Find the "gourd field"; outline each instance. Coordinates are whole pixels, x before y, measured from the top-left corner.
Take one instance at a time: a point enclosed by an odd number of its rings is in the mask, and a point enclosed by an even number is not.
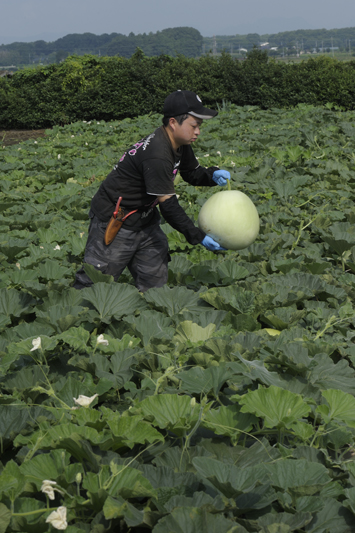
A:
[[[253,244],[239,251],[211,252],[199,245],[190,247],[183,236],[161,221],[170,244],[169,284],[140,294],[126,270],[118,282],[87,266],[94,285],[79,292],[72,287],[75,273],[81,264],[87,235],[90,199],[127,147],[160,126],[162,116],[153,114],[112,122],[78,122],[48,130],[45,138],[0,148],[0,533],[39,533],[66,529],[67,533],[248,533],[343,533],[355,531],[355,143],[355,112],[328,105],[324,107],[301,105],[291,109],[240,107],[224,104],[217,118],[205,122],[194,150],[202,166],[217,165],[231,172],[231,189],[243,191],[254,203],[260,216],[260,233]],[[181,205],[195,222],[203,202],[220,189],[190,186],[178,177],[175,186]]]

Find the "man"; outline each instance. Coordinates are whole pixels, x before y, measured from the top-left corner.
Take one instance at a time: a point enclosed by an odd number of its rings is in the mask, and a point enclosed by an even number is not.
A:
[[[143,292],[152,287],[161,287],[167,282],[169,255],[167,239],[160,227],[160,218],[157,207],[164,218],[172,227],[182,233],[190,244],[201,244],[209,250],[221,250],[220,245],[198,228],[193,223],[179,204],[174,188],[174,179],[178,171],[186,182],[198,186],[226,185],[230,173],[217,167],[204,168],[199,165],[191,146],[198,138],[203,120],[215,117],[218,112],[204,107],[199,97],[191,91],[175,91],[165,99],[163,111],[163,125],[152,133],[128,149],[108,176],[102,183],[92,201],[89,216],[91,220],[84,258],[84,263],[90,264],[105,274],[112,275],[116,281],[127,266],[133,277],[137,288]],[[107,226],[117,206],[120,197],[120,206],[124,211],[123,223],[116,236],[110,244],[105,244],[104,237]],[[76,274],[75,288],[80,289],[93,285],[82,267]]]

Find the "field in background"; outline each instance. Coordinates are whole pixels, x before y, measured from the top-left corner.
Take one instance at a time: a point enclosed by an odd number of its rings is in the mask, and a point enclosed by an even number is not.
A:
[[[119,121],[82,121],[45,131],[47,136],[0,148],[1,193],[0,282],[0,438],[2,469],[0,473],[0,530],[29,533],[49,531],[45,519],[59,506],[65,509],[68,533],[117,532],[165,531],[200,533],[256,532],[350,533],[355,519],[355,349],[355,204],[355,112],[343,112],[331,106],[317,107],[302,105],[286,110],[226,105],[216,118],[205,123],[194,149],[201,165],[230,169],[233,189],[243,190],[254,202],[261,218],[260,234],[254,244],[238,252],[211,253],[201,246],[191,246],[165,222],[161,225],[167,235],[172,256],[167,286],[140,294],[126,271],[118,283],[92,268],[87,270],[95,285],[80,292],[71,287],[75,273],[82,260],[88,228],[88,209],[94,192],[127,147],[162,123],[160,114]],[[179,201],[190,217],[196,220],[200,207],[217,189],[192,187],[179,179],[176,185]]]

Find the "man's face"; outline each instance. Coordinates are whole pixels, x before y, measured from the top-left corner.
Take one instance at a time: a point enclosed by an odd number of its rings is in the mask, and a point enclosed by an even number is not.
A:
[[[175,143],[177,147],[190,144],[196,141],[200,133],[200,127],[203,121],[203,120],[195,117],[190,114],[187,119],[186,118],[180,126],[175,119],[172,119],[173,136]]]

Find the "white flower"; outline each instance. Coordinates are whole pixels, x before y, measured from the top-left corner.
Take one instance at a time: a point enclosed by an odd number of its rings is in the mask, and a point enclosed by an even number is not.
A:
[[[33,348],[29,351],[33,351],[41,348],[41,338],[39,337],[37,338],[32,340],[32,344]]]
[[[21,267],[21,266],[19,262],[17,264],[16,262],[16,266],[19,270]]]
[[[98,394],[93,395],[95,396],[89,397],[83,395],[79,395],[79,397],[77,398],[73,398],[75,403],[83,407],[89,407],[90,405],[97,396],[98,398]]]
[[[41,487],[41,491],[46,494],[47,494],[50,500],[54,500],[55,498],[54,490],[53,486],[57,484],[56,483],[55,481],[48,480],[44,480]]]
[[[59,494],[63,494],[59,489],[54,486],[58,484],[54,481],[49,480],[45,480],[42,482],[41,491],[44,493],[48,495],[49,499],[53,500],[55,499],[55,495],[54,491],[61,493]]]
[[[55,248],[52,249],[54,250],[60,250],[61,249],[59,245],[57,244]]]
[[[57,157],[58,159],[59,161],[61,157],[61,156],[59,153]]]
[[[232,161],[231,162],[231,166],[234,167],[235,167],[236,163]]]
[[[107,346],[109,345],[109,341],[104,339],[104,338],[103,334],[102,334],[97,337],[97,344],[101,344]]]
[[[76,136],[72,135],[71,134],[71,138],[74,138]]]
[[[66,529],[68,525],[67,520],[67,508],[63,506],[57,508],[57,510],[52,512],[46,519],[46,523],[50,523],[53,527],[59,530],[64,530]]]
[[[220,157],[221,156],[221,152],[219,151],[217,151],[217,153]]]
[[[88,144],[89,143],[85,142],[85,145],[88,146]]]
[[[205,154],[204,157],[209,157],[210,154]]]
[[[37,141],[34,141],[34,144],[37,144]]]
[[[81,232],[80,234],[80,238],[82,238],[85,233],[86,232]]]

